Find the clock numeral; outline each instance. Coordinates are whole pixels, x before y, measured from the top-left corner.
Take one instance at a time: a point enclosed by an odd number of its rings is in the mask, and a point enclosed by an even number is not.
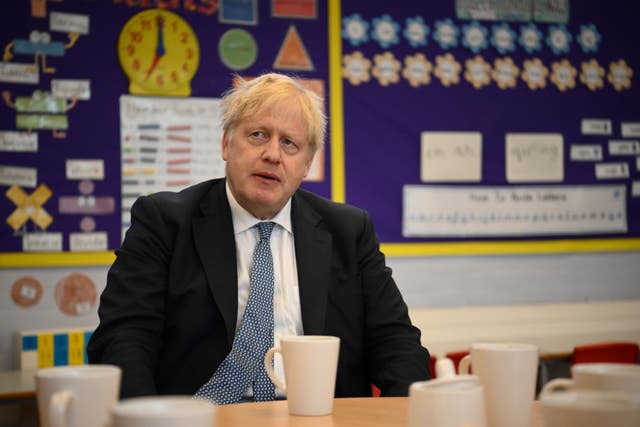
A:
[[[143,19],[140,21],[141,25],[141,29],[144,31],[149,31],[152,29],[151,22],[151,21],[147,19]]]
[[[134,61],[132,63],[132,69],[136,70],[136,71],[140,70],[140,63],[139,59],[134,59]]]
[[[164,84],[164,76],[161,74],[156,77],[156,81],[159,86],[163,86]]]
[[[182,66],[182,70],[186,73],[190,72],[189,71],[189,68],[188,63],[184,62]]]
[[[171,26],[173,30],[173,32],[176,32],[178,29],[177,20],[174,19],[171,24]]]
[[[178,75],[176,71],[174,70],[171,74],[170,76],[173,83],[177,83],[178,81]]]
[[[180,36],[180,41],[184,44],[186,44],[188,42],[189,36],[186,32],[182,32]]]
[[[139,43],[143,40],[143,36],[141,32],[136,31],[132,31],[131,33],[130,31],[131,42],[135,43]]]
[[[188,48],[186,51],[186,55],[187,59],[192,59],[194,55],[194,52],[192,48]]]
[[[129,56],[131,56],[135,54],[135,49],[134,45],[130,44],[128,44],[126,49]]]

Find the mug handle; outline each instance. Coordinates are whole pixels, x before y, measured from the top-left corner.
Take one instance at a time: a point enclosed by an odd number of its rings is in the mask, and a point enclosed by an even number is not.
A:
[[[543,387],[540,394],[551,393],[560,390],[569,390],[574,386],[574,381],[570,379],[566,378],[556,378],[546,383]]]
[[[49,403],[48,411],[49,419],[51,427],[65,427],[70,425],[68,417],[69,417],[69,407],[73,398],[72,392],[62,390],[53,394]]]
[[[282,354],[281,348],[277,347],[273,347],[265,354],[264,361],[264,366],[268,376],[277,388],[285,392],[286,392],[286,385],[281,382],[276,375],[273,368],[273,359],[276,353]]]
[[[468,375],[469,373],[471,361],[471,355],[467,354],[460,360],[458,368],[458,373]]]

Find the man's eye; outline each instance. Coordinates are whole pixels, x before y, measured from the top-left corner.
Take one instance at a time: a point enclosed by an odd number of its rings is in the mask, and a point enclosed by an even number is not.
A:
[[[289,139],[283,139],[281,143],[282,143],[283,149],[286,153],[290,154],[294,154],[298,152],[299,150],[299,146]]]
[[[249,134],[250,141],[255,144],[263,143],[263,142],[267,141],[267,138],[264,132],[260,131],[256,131]]]

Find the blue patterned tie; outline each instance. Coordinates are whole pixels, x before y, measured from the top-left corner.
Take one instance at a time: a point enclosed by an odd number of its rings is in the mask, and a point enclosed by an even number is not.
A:
[[[274,286],[273,261],[269,241],[275,222],[261,222],[257,224],[260,232],[260,240],[256,247],[250,274],[250,287],[248,299],[244,314],[234,340],[231,351],[215,372],[210,380],[195,393],[195,397],[211,400],[218,404],[236,403],[243,397],[249,386],[253,386],[254,401],[274,400],[276,389],[264,370],[264,356],[273,343],[273,292]]]

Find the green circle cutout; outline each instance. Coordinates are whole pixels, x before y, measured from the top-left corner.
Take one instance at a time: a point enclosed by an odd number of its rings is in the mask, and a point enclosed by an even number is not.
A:
[[[231,29],[224,33],[220,39],[218,46],[219,55],[223,63],[228,67],[234,70],[244,70],[253,64],[257,58],[257,45],[255,40],[251,34],[245,30],[239,29]]]

